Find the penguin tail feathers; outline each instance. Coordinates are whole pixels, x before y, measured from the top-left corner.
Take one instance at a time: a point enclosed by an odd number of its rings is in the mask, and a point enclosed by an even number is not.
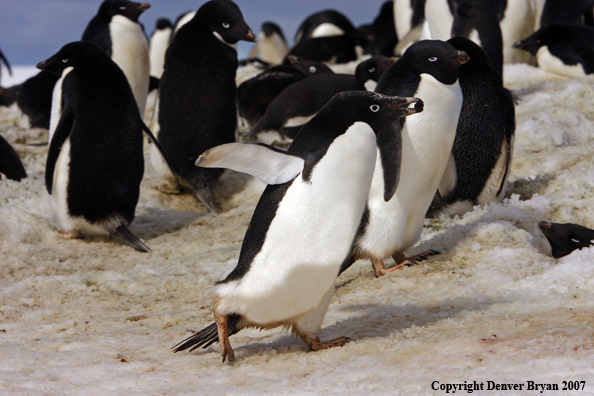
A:
[[[201,347],[205,349],[214,343],[219,341],[217,323],[213,323],[205,328],[189,337],[171,348],[174,353],[185,350],[189,348],[189,352]],[[241,316],[234,314],[227,316],[228,326],[228,336],[235,334],[241,330],[240,322]]]
[[[110,218],[103,224],[113,238],[122,243],[131,247],[140,252],[146,253],[152,250],[146,245],[135,235],[131,231],[126,224],[123,219],[117,218]]]

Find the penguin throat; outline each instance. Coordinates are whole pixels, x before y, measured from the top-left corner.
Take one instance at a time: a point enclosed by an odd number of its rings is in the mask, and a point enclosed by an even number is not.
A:
[[[214,31],[213,30],[213,35],[220,41],[225,44],[234,49],[237,51],[237,43],[235,44],[231,44],[224,40],[224,39],[218,32]]]

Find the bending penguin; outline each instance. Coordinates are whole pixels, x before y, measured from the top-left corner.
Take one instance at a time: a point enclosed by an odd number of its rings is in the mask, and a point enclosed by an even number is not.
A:
[[[459,80],[464,99],[459,119],[450,159],[429,214],[433,217],[440,212],[445,212],[451,216],[460,215],[472,209],[474,205],[485,205],[493,201],[503,200],[512,157],[515,128],[515,114],[514,101],[511,93],[503,87],[501,75],[492,67],[488,56],[482,48],[469,39],[459,36],[448,40],[455,48],[468,54],[471,59],[459,68]]]
[[[551,253],[554,258],[561,258],[571,253],[576,250],[591,246],[594,240],[594,230],[585,227],[577,224],[567,223],[553,223],[542,221],[538,223],[538,227],[542,232],[548,241],[551,247]]]
[[[199,154],[214,146],[234,141],[237,122],[235,74],[238,66],[236,45],[239,40],[256,41],[255,37],[245,22],[238,6],[230,0],[211,0],[202,5],[193,18],[178,30],[166,52],[164,72],[160,83],[158,112],[160,128],[157,137],[165,153],[170,158],[173,174],[163,163],[155,148],[151,146],[151,160],[157,171],[171,183],[173,188],[186,187],[192,189],[199,201],[211,212],[215,212],[211,189],[222,173],[221,169],[205,169],[195,167],[194,162]]]
[[[375,165],[376,151],[376,133],[381,127],[416,111],[407,107],[419,99],[389,97],[370,92],[346,92],[337,95],[308,123],[286,152],[262,145],[233,143],[216,147],[201,155],[197,162],[198,166],[223,167],[248,173],[270,184],[260,198],[244,239],[237,267],[214,290],[214,314],[216,322],[175,346],[175,352],[190,348],[207,347],[215,342],[220,342],[223,359],[234,360],[234,355],[228,337],[247,327],[263,328],[290,327],[313,351],[344,345],[349,339],[345,337],[323,342],[318,337],[323,319],[331,299],[339,268],[352,249],[352,242],[361,219]]]
[[[66,232],[75,234],[79,232],[94,235],[110,235],[115,239],[141,252],[146,252],[150,249],[130,231],[128,226],[133,220],[144,169],[142,132],[145,127],[141,119],[131,90],[122,71],[97,45],[87,42],[75,42],[66,45],[57,53],[36,67],[60,76],[54,90],[50,128],[50,143],[46,166],[45,183],[62,227]]]
[[[356,260],[369,258],[372,262],[376,276],[383,275],[434,252],[430,251],[406,259],[403,252],[420,239],[425,216],[441,180],[449,158],[462,105],[462,93],[458,79],[458,68],[469,60],[467,53],[457,50],[449,43],[436,40],[424,40],[415,43],[383,74],[376,88],[376,92],[397,96],[415,96],[423,99],[425,112],[402,120],[392,126],[387,126],[378,133],[378,154],[366,210],[356,239],[352,258],[343,264],[342,272]],[[386,270],[383,261],[391,256],[397,265]]]
[[[149,50],[149,43],[142,26],[138,21],[139,16],[151,6],[146,3],[137,3],[125,0],[104,0],[100,6],[97,14],[89,23],[82,36],[82,41],[90,41],[100,46],[123,71],[131,87],[141,115],[143,117],[149,86],[149,73],[150,69]]]

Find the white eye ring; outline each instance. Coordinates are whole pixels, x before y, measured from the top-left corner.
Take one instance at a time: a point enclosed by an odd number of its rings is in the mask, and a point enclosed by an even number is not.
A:
[[[575,243],[579,243],[580,241],[574,238],[571,238],[571,241]]]
[[[379,105],[375,104],[370,106],[370,110],[373,112],[375,112],[379,111],[380,107]]]
[[[126,6],[123,6],[118,9],[122,10],[126,10]]]
[[[438,58],[436,57],[431,57],[427,59],[431,62],[434,62],[438,60]]]
[[[317,69],[315,66],[310,66],[309,68],[309,72],[313,74],[316,73]]]
[[[368,71],[371,73],[375,72],[376,68],[375,70],[375,67],[370,67]]]
[[[66,58],[62,59],[63,64],[64,63],[66,63],[70,60],[67,58]]]
[[[224,22],[223,21],[222,26],[227,29],[228,28],[230,27],[230,24],[226,22]]]

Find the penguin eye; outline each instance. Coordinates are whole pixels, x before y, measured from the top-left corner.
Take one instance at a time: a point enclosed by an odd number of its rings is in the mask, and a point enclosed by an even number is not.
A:
[[[375,70],[375,67],[372,67],[367,70],[371,73],[375,72],[376,68]]]
[[[427,59],[431,62],[434,62],[438,60],[438,58],[436,57],[431,57]]]
[[[310,66],[309,71],[309,72],[313,74],[316,73],[317,70],[315,66]]]
[[[370,106],[370,110],[373,112],[375,112],[379,111],[380,107],[379,105],[375,104]]]
[[[224,22],[223,21],[222,26],[227,29],[228,28],[230,27],[230,24],[226,22]]]
[[[66,58],[62,59],[63,64],[64,63],[66,63],[70,60],[67,58]]]

